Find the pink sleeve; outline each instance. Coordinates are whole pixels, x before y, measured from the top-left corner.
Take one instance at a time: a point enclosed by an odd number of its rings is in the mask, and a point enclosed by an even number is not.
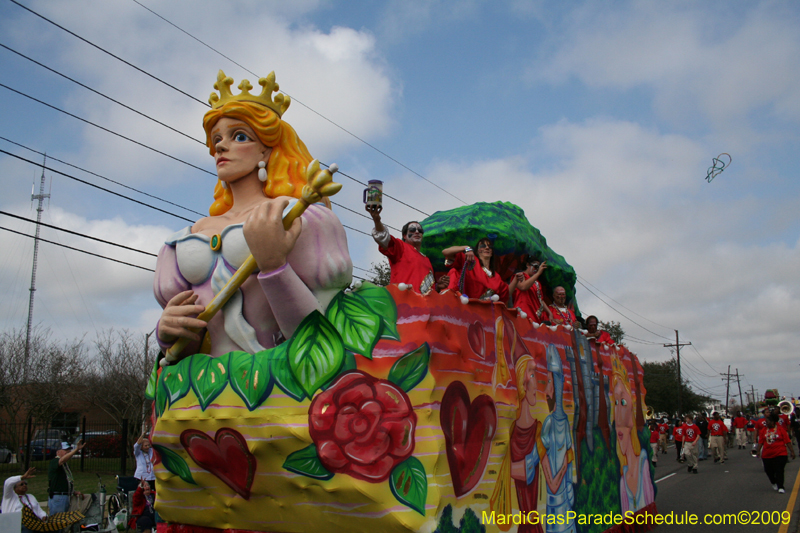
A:
[[[154,293],[156,299],[163,309],[174,296],[182,292],[191,288],[191,284],[181,275],[178,267],[175,247],[165,244],[160,251],[158,255],[154,279]],[[157,325],[156,327],[156,339],[162,351],[166,352],[172,344],[163,343],[158,336]]]
[[[275,271],[259,273],[258,280],[269,302],[277,322],[286,339],[290,338],[301,321],[315,309],[324,313],[333,297],[352,282],[352,262],[350,258],[344,229],[336,215],[328,208],[316,204],[309,207],[302,216],[303,226],[302,232],[285,265]]]

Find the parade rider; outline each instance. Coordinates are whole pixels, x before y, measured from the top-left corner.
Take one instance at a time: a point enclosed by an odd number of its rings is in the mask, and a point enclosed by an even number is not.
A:
[[[421,248],[424,231],[421,224],[416,221],[407,222],[402,229],[402,241],[390,235],[388,230],[381,220],[380,214],[382,210],[382,205],[367,205],[366,209],[373,219],[375,227],[372,232],[373,239],[379,246],[379,252],[387,257],[391,268],[390,284],[404,283],[409,285],[422,294],[429,294],[434,285],[434,274],[430,260],[421,252]],[[436,283],[437,290],[442,290],[448,286],[450,280],[449,276],[442,276]]]

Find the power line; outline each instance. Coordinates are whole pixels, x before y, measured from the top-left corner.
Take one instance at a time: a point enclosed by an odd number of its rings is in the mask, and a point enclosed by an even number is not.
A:
[[[88,170],[51,156],[47,156],[48,158],[63,164],[120,186],[138,193],[163,202],[201,216],[205,216],[205,214],[173,202],[148,193]],[[45,154],[29,147],[16,142],[1,136],[0,139],[32,152],[44,156]]]
[[[190,98],[208,107],[212,107],[186,92],[168,83],[112,53],[69,30],[14,0],[9,0],[17,5],[79,39],[127,65]],[[146,145],[100,126],[63,110],[22,93],[4,85],[0,85],[12,91],[87,123],[161,154],[186,164],[192,167],[212,175],[215,174]],[[427,216],[431,215],[388,194],[383,195]],[[301,105],[345,131],[350,133],[301,102],[296,100]],[[391,159],[427,181],[430,181],[389,156],[384,154]],[[364,183],[340,171],[342,175],[366,187]],[[350,134],[381,153],[378,149],[367,143],[356,136]]]
[[[11,2],[42,19],[59,28],[80,40],[114,58],[155,80],[177,91],[207,107],[211,107],[209,104],[151,74],[131,63],[82,37],[27,7],[14,0],[10,0]]]
[[[128,137],[64,110],[56,106],[47,103],[8,86],[4,84],[0,83],[0,87],[4,88],[22,96],[30,99],[57,111],[116,136],[143,147],[201,171],[211,175],[216,176],[214,173],[157,149]]]
[[[644,319],[653,324],[664,328],[669,330],[673,330],[673,328],[668,327],[653,321],[627,307],[623,304],[602,291],[597,287],[592,284],[587,280],[581,276],[578,276],[576,272],[576,277],[580,278],[589,285],[602,294],[622,307],[639,317]]]
[[[0,149],[0,152],[23,161],[37,166],[56,174],[58,174],[114,195],[163,213],[189,222],[194,223],[195,221],[170,212],[111,190],[62,172],[43,165],[4,150]]]
[[[318,116],[382,155],[418,177],[444,192],[465,205],[468,203],[419,173],[410,168],[401,162],[355,134],[318,112],[306,104],[285,92],[281,90],[280,92],[286,95],[299,104]],[[224,54],[175,24],[156,12],[140,3],[138,0],[132,0],[137,4],[162,20],[214,52],[233,63],[252,75],[258,77],[259,75],[243,66]]]
[[[199,143],[205,146],[205,142],[195,138],[171,126],[110,97],[76,80],[41,63],[5,45],[0,42],[0,47],[4,48],[66,79],[94,93],[131,111],[189,139]]]
[[[78,232],[52,225],[42,222],[38,222],[34,220],[0,210],[0,214],[43,226],[52,229],[60,231],[92,240],[117,247],[136,252],[154,257],[157,257],[157,254],[141,250],[110,241],[105,240]]]
[[[692,346],[694,350],[706,364],[710,368],[711,368],[713,372],[720,373],[715,368],[708,363],[708,362],[696,348],[693,344]]]
[[[119,260],[91,252],[52,241],[47,240],[40,237],[39,240],[45,242],[93,256],[105,259],[119,263],[151,272],[155,272],[155,270]],[[33,236],[14,230],[0,226],[0,229],[13,233],[31,238],[36,238]]]
[[[575,280],[589,292],[601,301],[610,308],[634,324],[648,332],[661,338],[672,341],[671,339],[655,332],[643,326],[627,316],[612,306],[607,302],[601,298],[584,284],[579,278]]]

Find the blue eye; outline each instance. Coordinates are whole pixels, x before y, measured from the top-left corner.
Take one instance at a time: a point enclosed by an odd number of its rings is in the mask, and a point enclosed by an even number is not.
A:
[[[250,140],[250,139],[246,134],[242,132],[239,132],[235,134],[234,139],[236,142],[246,142]]]
[[[622,398],[621,403],[623,406],[627,406],[628,405],[627,400],[623,399]]]

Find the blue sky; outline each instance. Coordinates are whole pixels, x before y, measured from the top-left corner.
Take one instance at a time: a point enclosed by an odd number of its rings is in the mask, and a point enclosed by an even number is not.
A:
[[[625,317],[579,286],[580,309],[622,323],[642,360],[660,361],[671,355],[661,344],[674,338],[674,328],[695,345],[682,353],[691,382],[724,398],[719,372],[737,368],[745,375],[743,386],[798,394],[797,319],[800,315],[797,151],[800,115],[800,9],[794,2],[486,2],[392,1],[204,2],[141,0],[144,5],[260,76],[274,69],[282,89],[296,99],[283,117],[295,127],[314,155],[362,181],[383,179],[386,191],[428,213],[462,204],[309,110],[314,110],[468,203],[501,200],[517,202],[556,250]],[[214,177],[90,126],[1,87],[0,136],[202,213],[209,206]],[[205,102],[220,67],[236,80],[255,77],[130,0],[110,2],[21,2],[40,14]],[[112,327],[147,333],[159,317],[149,273],[42,244],[34,318],[58,337],[79,337]],[[204,106],[112,58],[8,1],[0,4],[0,43],[157,119],[200,141]],[[140,117],[0,47],[3,84],[212,172],[212,161],[203,145]],[[43,221],[156,253],[165,236],[185,222],[54,175]],[[0,290],[6,297],[0,316],[3,329],[25,326],[32,240],[0,231]],[[41,170],[0,152],[1,210],[33,218],[29,190]],[[152,268],[153,259],[43,228],[42,237]],[[365,268],[380,258],[370,238],[348,232],[354,265]],[[194,219],[197,215],[157,202],[53,161],[51,167]],[[395,227],[422,215],[397,203],[386,203],[385,219]],[[347,179],[337,201],[360,212],[361,187]],[[709,184],[704,178],[714,156],[730,152],[733,164]],[[370,222],[341,209],[336,211],[345,224],[368,232]],[[1,149],[38,162],[42,157],[0,139]],[[32,234],[32,225],[3,216],[0,225]]]

